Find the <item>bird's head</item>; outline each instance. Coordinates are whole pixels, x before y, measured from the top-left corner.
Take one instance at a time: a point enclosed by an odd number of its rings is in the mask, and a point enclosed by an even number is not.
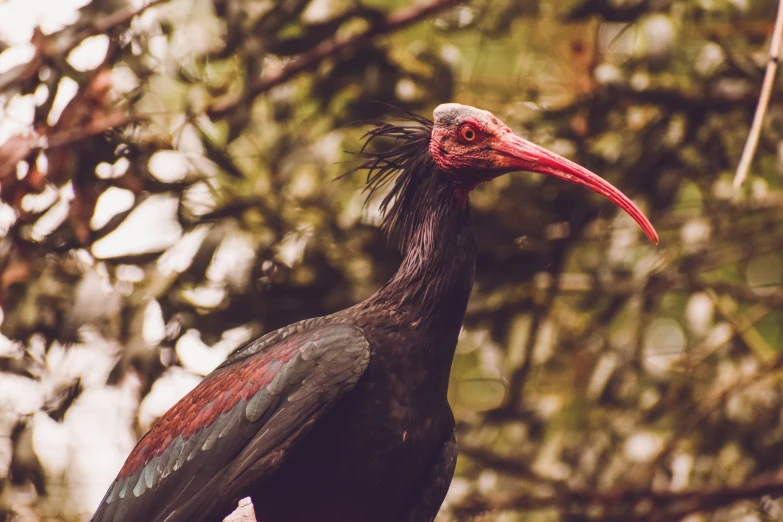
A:
[[[630,199],[609,183],[595,174],[575,163],[516,135],[502,122],[490,112],[472,107],[448,102],[437,107],[434,112],[434,123],[429,146],[430,152],[439,169],[452,177],[458,197],[465,198],[475,186],[503,174],[516,171],[529,171],[554,176],[585,186],[607,198],[628,213],[641,227],[650,240],[657,244],[658,236],[653,226],[640,210]]]

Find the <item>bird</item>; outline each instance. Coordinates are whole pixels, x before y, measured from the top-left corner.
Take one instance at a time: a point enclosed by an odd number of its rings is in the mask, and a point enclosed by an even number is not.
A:
[[[335,314],[303,320],[262,336],[237,350],[158,420],[134,448],[94,514],[92,522],[213,522],[231,514],[240,499],[250,497],[257,522],[433,522],[451,482],[457,457],[455,422],[447,397],[450,370],[474,278],[477,244],[471,221],[469,195],[477,185],[513,171],[530,171],[553,176],[593,189],[628,213],[655,245],[659,238],[651,222],[629,198],[602,178],[575,163],[521,137],[489,111],[448,102],[435,108],[432,120],[406,111],[403,121],[380,123],[366,133],[359,160],[370,193],[388,190],[381,202],[383,231],[403,255],[400,266],[388,282],[367,299]],[[378,140],[387,142],[387,147],[369,147]]]

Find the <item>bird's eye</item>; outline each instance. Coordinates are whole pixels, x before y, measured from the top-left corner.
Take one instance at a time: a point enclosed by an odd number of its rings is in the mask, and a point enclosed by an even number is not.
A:
[[[462,139],[466,142],[472,142],[476,140],[478,136],[477,132],[473,126],[469,124],[466,124],[459,128],[459,134]]]

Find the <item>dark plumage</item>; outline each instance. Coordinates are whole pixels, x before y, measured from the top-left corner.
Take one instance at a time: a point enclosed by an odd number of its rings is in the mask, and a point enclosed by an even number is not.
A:
[[[93,521],[217,521],[231,512],[242,497],[251,496],[258,522],[432,522],[451,481],[457,454],[453,418],[446,396],[451,363],[472,286],[477,249],[470,221],[468,194],[473,187],[502,173],[524,169],[559,176],[587,186],[607,196],[631,214],[654,241],[658,241],[653,228],[635,206],[610,185],[583,168],[517,137],[489,112],[450,103],[435,110],[435,122],[410,114],[413,124],[380,126],[367,134],[368,141],[391,137],[391,148],[378,152],[362,151],[370,192],[392,183],[389,195],[383,200],[384,229],[404,253],[404,260],[394,277],[372,297],[348,309],[329,316],[303,321],[269,334],[241,348],[160,419],[134,449],[93,517]]]

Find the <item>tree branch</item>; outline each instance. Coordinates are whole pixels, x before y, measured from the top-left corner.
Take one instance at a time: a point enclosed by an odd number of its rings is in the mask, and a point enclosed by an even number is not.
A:
[[[738,190],[745,181],[758,144],[764,119],[771,95],[775,79],[783,41],[783,0],[779,0],[777,16],[771,40],[769,56],[763,83],[752,125],[734,178],[734,189]]]
[[[0,91],[25,79],[37,74],[44,61],[43,57],[63,58],[86,38],[107,32],[115,27],[128,23],[135,17],[141,14],[148,9],[167,0],[152,0],[139,7],[132,7],[109,15],[102,19],[92,20],[85,24],[83,28],[76,28],[69,26],[62,30],[49,36],[44,36],[40,31],[36,31],[32,41],[36,49],[34,57],[26,64],[21,65],[0,76]]]
[[[312,50],[299,56],[290,62],[278,72],[260,80],[240,95],[229,95],[217,100],[207,108],[206,113],[211,119],[220,119],[241,105],[245,100],[254,98],[278,85],[286,82],[303,72],[313,69],[326,59],[346,49],[357,47],[379,37],[402,29],[412,24],[457,4],[460,0],[434,0],[428,3],[416,6],[402,8],[392,13],[379,23],[375,24],[363,31],[348,37],[336,37],[323,42]]]
[[[607,491],[567,488],[551,495],[539,496],[528,494],[500,494],[484,496],[473,496],[453,508],[456,512],[467,515],[473,515],[502,510],[525,510],[567,505],[574,509],[585,509],[588,505],[597,506],[614,513],[620,512],[633,513],[635,507],[642,503],[654,505],[659,512],[663,511],[671,519],[698,511],[711,511],[728,505],[740,500],[758,498],[767,495],[778,496],[783,494],[783,478],[774,473],[740,485],[698,488],[675,491],[671,490],[648,490],[616,489]]]
[[[140,115],[131,115],[122,111],[118,111],[102,117],[91,120],[88,124],[79,129],[69,129],[54,133],[48,137],[47,142],[42,148],[47,149],[76,143],[86,138],[93,136],[135,123],[146,121],[147,117]]]
[[[734,394],[738,393],[763,380],[769,378],[783,366],[783,353],[779,353],[775,358],[764,363],[754,372],[748,375],[742,375],[699,404],[693,405],[686,414],[666,443],[661,449],[649,462],[650,475],[654,467],[662,463],[666,457],[674,451],[677,445],[688,433],[692,433],[716,411],[720,409]]]
[[[87,38],[109,32],[116,27],[130,23],[132,19],[148,9],[169,0],[148,0],[145,4],[138,6],[131,6],[125,9],[108,14],[104,17],[96,19],[89,19],[74,26],[70,26],[44,39],[40,48],[45,56],[64,57],[74,48]]]
[[[89,137],[145,120],[144,116],[133,116],[121,111],[117,111],[91,121],[83,127],[76,129],[71,128],[54,133],[50,136],[41,135],[32,133],[27,135],[17,135],[0,145],[0,180],[7,176],[15,171],[18,163],[35,151],[43,150],[75,144]]]
[[[91,22],[81,34],[82,38],[78,42],[85,38],[107,32],[115,27],[129,23],[135,17],[143,13],[148,9],[169,0],[150,0],[145,4],[138,7],[133,7],[114,13],[102,19]]]

